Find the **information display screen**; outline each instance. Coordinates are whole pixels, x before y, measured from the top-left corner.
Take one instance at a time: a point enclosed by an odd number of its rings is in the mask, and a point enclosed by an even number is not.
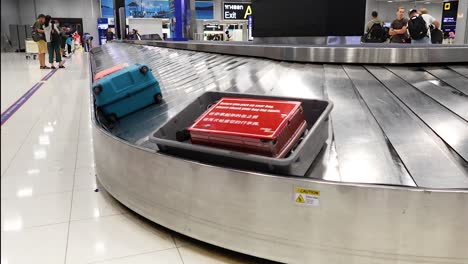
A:
[[[452,1],[450,2],[444,2],[442,3],[443,7],[442,18],[442,22],[441,29],[445,32],[455,32],[456,30],[456,24],[458,9],[458,1]]]
[[[365,21],[366,0],[323,0],[319,1],[303,0],[292,0],[288,1],[280,0],[252,0],[253,18],[253,37],[283,37],[306,36],[355,36],[362,35]]]

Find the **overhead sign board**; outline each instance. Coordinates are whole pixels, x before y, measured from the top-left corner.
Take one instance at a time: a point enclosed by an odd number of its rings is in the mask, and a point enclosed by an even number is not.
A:
[[[251,4],[247,3],[240,3],[224,2],[223,5],[223,16],[224,20],[248,20],[248,17],[253,14],[252,13],[252,9]]]

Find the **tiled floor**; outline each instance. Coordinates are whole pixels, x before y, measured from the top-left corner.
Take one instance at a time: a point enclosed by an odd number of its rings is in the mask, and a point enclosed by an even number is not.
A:
[[[112,264],[181,263],[185,264],[208,263],[263,263],[264,261],[192,240],[141,218],[119,203],[103,190],[95,192],[97,185],[94,172],[89,103],[89,79],[87,54],[79,53],[67,60],[65,70],[57,71],[1,128],[1,264],[47,264],[64,263],[74,264],[89,263]],[[36,61],[26,61],[22,54],[2,54],[2,66],[1,105],[2,111],[15,101],[45,75],[49,71],[39,70]]]

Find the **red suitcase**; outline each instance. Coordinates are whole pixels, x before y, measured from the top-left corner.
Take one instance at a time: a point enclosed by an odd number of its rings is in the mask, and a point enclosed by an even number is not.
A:
[[[190,133],[192,143],[227,149],[278,158],[283,158],[288,154],[297,142],[307,127],[307,124],[304,118],[301,102],[295,101],[271,100],[236,98],[222,98],[197,119],[193,125],[188,129]]]
[[[96,81],[106,76],[123,69],[124,68],[128,66],[128,64],[120,64],[115,66],[114,66],[105,70],[99,72],[95,74],[94,79],[94,81]]]

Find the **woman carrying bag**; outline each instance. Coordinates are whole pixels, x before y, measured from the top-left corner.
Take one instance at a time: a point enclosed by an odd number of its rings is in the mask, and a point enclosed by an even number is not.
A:
[[[48,14],[45,19],[44,27],[44,31],[46,39],[49,56],[49,62],[52,66],[51,65],[51,69],[57,69],[54,65],[54,55],[55,53],[56,62],[60,63],[59,64],[59,68],[64,68],[60,50],[60,42],[61,40],[58,29],[54,22]]]

